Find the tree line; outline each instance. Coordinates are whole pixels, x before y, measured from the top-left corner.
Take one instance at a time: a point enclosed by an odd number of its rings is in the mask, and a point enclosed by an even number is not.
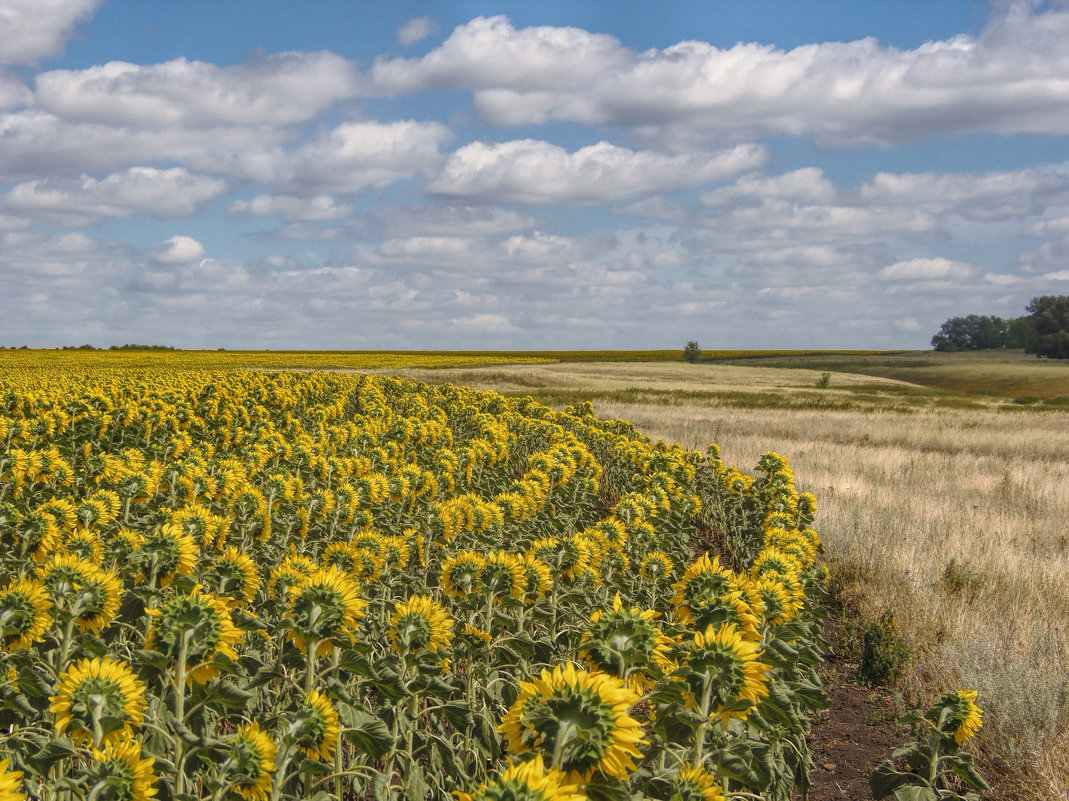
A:
[[[1026,308],[1027,314],[1017,318],[1005,319],[996,316],[974,315],[952,318],[943,323],[938,333],[933,336],[931,343],[935,350],[948,352],[968,350],[1007,349],[1022,349],[1039,357],[1069,359],[1069,296],[1041,296],[1033,299]]]

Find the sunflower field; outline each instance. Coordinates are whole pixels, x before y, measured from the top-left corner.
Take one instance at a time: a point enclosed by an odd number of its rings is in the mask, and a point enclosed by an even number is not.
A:
[[[798,492],[785,458],[768,452],[751,475],[723,465],[714,445],[704,454],[649,440],[626,421],[597,419],[588,403],[557,412],[530,399],[368,375],[227,370],[79,368],[66,356],[0,371],[0,799],[275,801],[282,799],[761,799],[785,801],[809,788],[808,714],[827,703],[814,668],[821,661],[821,581],[813,495]]]

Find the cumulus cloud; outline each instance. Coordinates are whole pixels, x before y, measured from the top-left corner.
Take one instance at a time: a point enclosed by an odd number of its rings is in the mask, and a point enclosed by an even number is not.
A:
[[[302,146],[288,158],[282,168],[278,183],[294,194],[333,192],[357,192],[369,187],[380,187],[412,176],[419,172],[431,172],[440,162],[439,145],[452,136],[448,128],[440,123],[403,120],[390,123],[366,122],[348,122],[340,125]]]
[[[863,144],[913,141],[929,136],[975,131],[1061,135],[1069,126],[1069,49],[1069,12],[1060,9],[1036,13],[1022,3],[997,14],[978,37],[962,35],[907,50],[882,45],[874,39],[804,45],[787,51],[769,45],[741,43],[725,50],[704,42],[684,41],[666,48],[635,52],[613,37],[568,27],[514,27],[506,17],[478,18],[456,28],[445,42],[420,59],[378,59],[370,75],[379,91],[396,93],[457,87],[473,89],[476,108],[486,123],[501,125],[536,124],[556,120],[631,127],[650,140],[691,144],[711,138],[750,139],[765,135],[812,135],[827,144]]]
[[[340,100],[356,95],[359,75],[354,65],[343,57],[326,51],[314,53],[290,52],[272,55],[229,67],[181,58],[149,66],[115,61],[81,70],[54,70],[36,76],[36,107],[69,121],[153,129],[187,126],[285,125],[308,121]]]
[[[531,228],[538,224],[537,218],[511,210],[488,206],[424,204],[413,206],[393,206],[377,209],[371,216],[373,223],[391,236],[427,236],[442,235],[465,236],[483,236]]]
[[[981,272],[978,268],[972,265],[939,257],[934,258],[918,258],[897,262],[884,267],[878,274],[882,280],[927,281],[939,280],[958,281],[971,279]]]
[[[205,253],[205,248],[199,241],[191,237],[183,235],[175,235],[158,245],[150,251],[150,255],[158,263],[168,265],[178,265],[191,263],[202,259]]]
[[[556,203],[587,204],[607,202],[705,184],[758,166],[767,159],[767,151],[759,145],[743,145],[717,153],[697,152],[676,156],[647,151],[635,151],[605,142],[582,148],[573,153],[549,142],[527,139],[494,144],[474,142],[458,149],[448,159],[441,172],[428,186],[428,191],[440,195],[492,202],[510,202],[544,205]]]
[[[281,195],[260,195],[248,200],[236,201],[228,207],[227,214],[236,217],[257,217],[278,216],[287,220],[309,222],[338,220],[350,217],[354,211],[352,204],[340,202],[335,198],[327,195],[319,195],[307,198]]]
[[[227,184],[221,179],[191,173],[183,168],[159,169],[148,167],[133,167],[98,180],[83,174],[79,179],[49,178],[21,183],[12,188],[3,198],[4,205],[10,209],[45,221],[74,226],[94,224],[104,218],[125,218],[147,213],[161,218],[191,216],[200,206],[224,192]]]
[[[75,26],[92,15],[103,0],[6,0],[0,7],[0,64],[34,65],[42,58],[60,51],[66,42],[73,34]]]
[[[408,21],[397,30],[397,38],[399,43],[406,47],[425,38],[435,32],[438,27],[434,20],[427,16],[412,19]]]
[[[0,109],[7,109],[28,104],[32,99],[33,95],[29,88],[12,72],[8,72],[0,68]]]

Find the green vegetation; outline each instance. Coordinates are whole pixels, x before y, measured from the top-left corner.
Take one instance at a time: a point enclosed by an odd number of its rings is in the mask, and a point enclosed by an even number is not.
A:
[[[683,349],[683,358],[688,362],[695,363],[700,359],[701,353],[701,349],[697,341],[689,341]]]

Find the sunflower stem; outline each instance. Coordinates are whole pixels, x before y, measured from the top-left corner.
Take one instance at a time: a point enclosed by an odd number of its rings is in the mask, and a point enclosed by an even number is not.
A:
[[[313,638],[308,645],[307,658],[307,667],[305,679],[305,688],[306,694],[310,695],[314,689],[315,685],[316,669],[316,652],[318,647],[319,641]]]
[[[696,728],[693,762],[695,766],[700,766],[702,763],[706,728],[709,716],[709,707],[711,702],[712,686],[712,677],[706,674],[703,681],[703,695],[700,709],[701,721]]]
[[[174,712],[176,725],[184,727],[185,711],[185,690],[189,639],[193,632],[189,630],[184,630],[178,644],[178,650],[175,681],[175,695]],[[185,778],[183,769],[184,761],[184,741],[180,735],[175,738],[176,793],[181,794],[185,792]]]

